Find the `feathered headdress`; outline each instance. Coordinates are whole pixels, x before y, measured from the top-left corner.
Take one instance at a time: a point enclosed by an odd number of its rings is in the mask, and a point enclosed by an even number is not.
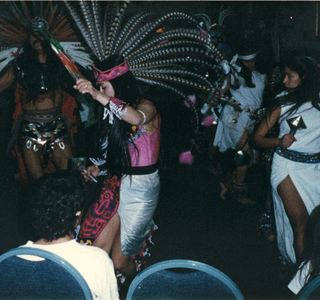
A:
[[[62,6],[51,2],[39,1],[5,1],[0,10],[0,71],[12,60],[17,57],[22,49],[24,43],[28,36],[28,31],[30,28],[31,22],[42,22],[49,31],[61,45],[72,59],[74,61],[84,66],[92,63],[91,59],[78,40],[67,19],[65,14],[62,9]]]
[[[84,38],[96,56],[101,61],[113,54],[119,54],[123,56],[130,67],[131,72],[139,80],[147,83],[164,87],[175,92],[184,98],[196,112],[194,105],[189,99],[190,90],[198,89],[204,94],[213,94],[218,98],[223,73],[220,63],[223,59],[220,53],[207,39],[203,38],[197,26],[197,21],[192,17],[182,12],[172,12],[159,17],[147,12],[142,12],[125,19],[125,11],[129,2],[120,2],[81,1],[77,2],[71,1],[64,1]],[[107,5],[103,9],[102,5]]]

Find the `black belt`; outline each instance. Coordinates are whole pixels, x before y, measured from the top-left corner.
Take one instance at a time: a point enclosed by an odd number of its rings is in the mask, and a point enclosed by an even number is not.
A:
[[[293,161],[305,163],[320,163],[320,153],[303,153],[295,151],[289,150],[286,148],[277,147],[276,149],[276,153],[281,156]]]
[[[151,174],[157,171],[158,167],[158,164],[154,164],[154,165],[138,167],[122,167],[118,170],[121,174],[132,175],[144,175]]]

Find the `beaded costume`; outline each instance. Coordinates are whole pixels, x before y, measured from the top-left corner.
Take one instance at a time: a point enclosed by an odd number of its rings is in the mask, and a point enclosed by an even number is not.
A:
[[[82,65],[93,63],[79,42],[59,3],[30,1],[9,1],[0,6],[0,71],[7,67],[6,74],[10,74],[12,70],[16,86],[15,95],[16,108],[14,114],[14,125],[12,138],[8,147],[7,154],[12,154],[19,158],[20,174],[15,177],[25,184],[27,181],[25,167],[19,147],[13,145],[19,138],[26,149],[32,148],[36,152],[43,150],[45,156],[51,155],[56,146],[64,150],[67,144],[71,143],[70,120],[75,123],[75,117],[73,113],[76,106],[74,98],[64,91],[64,84],[55,78],[55,82],[49,77],[63,69],[52,63],[49,68],[46,63],[35,62],[35,68],[30,67],[33,60],[19,58],[27,52],[25,47],[30,46],[26,42],[38,26],[45,28],[57,40],[61,43],[73,60]],[[59,102],[62,98],[62,106],[53,104],[43,105],[43,111],[36,110],[36,105],[45,101],[50,101],[54,102],[58,93]],[[33,106],[25,112],[24,107],[33,100]],[[47,158],[41,162],[46,169]],[[60,107],[57,111],[50,109],[56,106]],[[72,127],[72,133],[76,132],[76,128]],[[57,68],[53,71],[52,66]],[[50,111],[45,111],[47,107]]]

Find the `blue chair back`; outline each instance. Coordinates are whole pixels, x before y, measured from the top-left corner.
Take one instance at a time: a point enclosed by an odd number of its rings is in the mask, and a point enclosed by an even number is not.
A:
[[[297,297],[297,300],[302,300],[306,299],[311,300],[316,300],[320,299],[320,276],[318,276],[305,286],[299,293]]]
[[[78,299],[92,299],[92,294],[87,283],[79,272],[68,262],[59,256],[50,252],[44,250],[27,247],[20,247],[8,251],[0,256],[0,299]],[[20,255],[30,255],[37,256],[45,259],[34,261],[20,257]]]
[[[168,260],[150,266],[137,275],[130,285],[126,298],[127,300],[146,299],[151,299],[155,300],[160,299],[190,299],[194,300],[199,299],[211,299],[228,300],[237,299],[242,300],[244,298],[241,292],[234,282],[230,278],[220,271],[213,267],[196,261],[179,259],[177,260]]]

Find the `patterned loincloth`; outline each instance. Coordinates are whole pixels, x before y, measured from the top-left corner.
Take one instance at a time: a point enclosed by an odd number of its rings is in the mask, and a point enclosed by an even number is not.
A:
[[[101,193],[99,199],[92,204],[87,213],[84,220],[79,233],[79,242],[89,244],[91,245],[93,242],[99,235],[117,211],[119,206],[119,201],[120,185],[121,183],[116,176],[109,176],[103,184]]]

